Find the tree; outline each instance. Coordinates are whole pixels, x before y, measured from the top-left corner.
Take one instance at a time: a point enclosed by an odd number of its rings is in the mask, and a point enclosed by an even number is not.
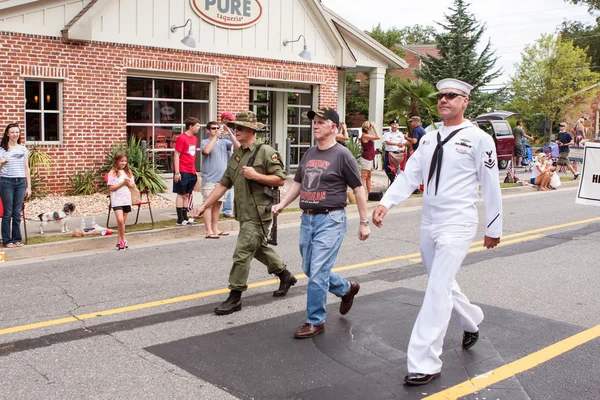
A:
[[[417,24],[418,25],[408,26],[400,29],[400,42],[397,43],[403,45],[428,44],[435,44],[435,37],[436,31],[434,27],[430,26],[424,26]]]
[[[420,116],[425,127],[434,121],[434,117],[439,117],[437,110],[436,90],[432,84],[423,80],[413,81],[410,79],[400,79],[396,82],[397,86],[392,90],[387,99],[390,108],[387,114],[392,119],[399,117],[407,119],[411,116]]]
[[[357,81],[357,74],[346,74],[346,121],[351,120],[351,115],[357,113],[366,116],[369,114],[369,105],[368,101],[369,91],[369,82],[368,78],[363,82]]]
[[[416,75],[434,84],[443,78],[456,78],[469,83],[474,86],[473,96],[482,87],[501,75],[501,69],[493,70],[497,59],[495,52],[491,50],[491,44],[489,40],[483,51],[478,54],[476,48],[485,31],[485,25],[478,22],[473,15],[466,9],[469,5],[463,0],[454,0],[454,7],[449,9],[454,13],[450,15],[445,15],[446,23],[437,23],[443,28],[443,32],[435,34],[435,40],[440,58],[429,55],[423,59],[423,67]],[[471,100],[472,106],[467,110],[467,114],[471,115],[471,109],[481,108],[476,105],[477,95]]]
[[[565,21],[559,30],[559,34],[563,40],[572,40],[575,46],[586,50],[588,56],[590,56],[592,61],[592,65],[596,68],[600,67],[600,21],[595,24],[597,25],[584,25],[583,23],[575,21]]]
[[[590,59],[583,49],[574,46],[572,41],[562,39],[553,35],[544,34],[532,45],[526,46],[521,55],[522,61],[518,64],[515,74],[510,78],[514,98],[512,102],[514,109],[526,119],[542,118],[546,120],[557,121],[561,119],[565,113],[586,102],[594,95],[596,91],[587,91],[583,90],[598,82],[600,75],[590,70]]]
[[[578,5],[586,4],[588,7],[588,11],[591,15],[595,10],[600,10],[600,0],[565,0],[566,2]]]
[[[397,44],[401,43],[402,37],[402,32],[398,28],[394,27],[387,30],[383,30],[380,23],[368,33],[374,39],[390,50],[397,54],[398,56],[402,57],[406,54],[402,50],[396,47],[396,43]]]

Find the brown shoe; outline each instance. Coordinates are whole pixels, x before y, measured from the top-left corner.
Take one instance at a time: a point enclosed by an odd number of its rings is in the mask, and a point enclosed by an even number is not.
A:
[[[339,310],[340,314],[344,315],[348,313],[352,307],[354,296],[358,293],[360,289],[360,285],[356,282],[351,282],[350,287],[347,293],[343,296],[342,296]]]
[[[318,326],[313,325],[309,323],[305,323],[298,328],[294,334],[294,338],[303,339],[311,338],[323,332],[325,327],[324,323]]]

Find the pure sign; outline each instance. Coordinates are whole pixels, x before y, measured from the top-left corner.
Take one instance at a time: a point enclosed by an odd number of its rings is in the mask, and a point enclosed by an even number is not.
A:
[[[257,23],[262,15],[262,6],[258,0],[189,0],[194,11],[203,19],[211,24],[225,28],[232,29],[240,29],[249,27]]]

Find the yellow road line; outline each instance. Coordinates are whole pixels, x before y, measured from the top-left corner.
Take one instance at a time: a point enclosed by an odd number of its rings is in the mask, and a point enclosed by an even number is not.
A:
[[[225,288],[211,291],[181,296],[123,307],[111,309],[52,320],[0,329],[0,336],[12,333],[20,332],[85,320],[155,307],[187,301],[228,293],[229,289]],[[551,226],[513,234],[505,236],[503,239],[528,235],[532,235],[522,239],[509,240],[501,242],[500,246],[502,246],[523,241],[536,239],[544,235],[534,235],[532,234],[561,228],[574,226],[592,222],[600,221],[600,218],[595,218],[558,225]],[[381,264],[404,259],[413,261],[419,259],[420,253],[414,253],[406,255],[391,257],[345,266],[334,268],[333,271],[339,272]],[[274,279],[265,281],[249,284],[249,288],[254,288],[276,284],[278,281]],[[295,276],[299,279],[307,278],[303,273]],[[481,247],[479,248],[471,249],[472,252],[485,250]],[[473,245],[482,244],[482,241],[472,243]]]
[[[600,337],[600,324],[594,327],[579,333],[503,366],[447,389],[427,397],[423,400],[445,400],[458,399],[493,385],[518,374],[533,368],[575,348]]]

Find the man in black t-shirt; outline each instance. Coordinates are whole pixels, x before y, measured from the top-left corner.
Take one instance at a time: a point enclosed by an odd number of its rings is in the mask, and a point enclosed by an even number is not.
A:
[[[574,179],[578,178],[580,174],[576,172],[572,166],[568,157],[569,153],[569,146],[573,145],[574,143],[572,135],[566,131],[566,123],[559,123],[559,131],[556,142],[559,146],[559,154],[558,165],[562,166],[566,166],[574,175]]]
[[[272,214],[276,215],[300,195],[300,207],[303,212],[301,221],[300,242],[303,270],[309,279],[307,293],[307,321],[297,329],[294,336],[299,339],[311,338],[323,332],[325,326],[327,293],[329,292],[341,298],[339,312],[343,315],[350,311],[355,296],[361,287],[358,283],[348,281],[331,271],[347,229],[346,211],[347,187],[352,189],[356,197],[360,220],[358,236],[360,240],[366,240],[370,234],[365,191],[363,191],[357,162],[350,151],[336,142],[336,134],[339,123],[339,116],[333,108],[322,107],[315,111],[310,111],[307,116],[313,120],[313,131],[317,146],[311,147],[302,158],[291,187],[281,203],[272,207]]]

